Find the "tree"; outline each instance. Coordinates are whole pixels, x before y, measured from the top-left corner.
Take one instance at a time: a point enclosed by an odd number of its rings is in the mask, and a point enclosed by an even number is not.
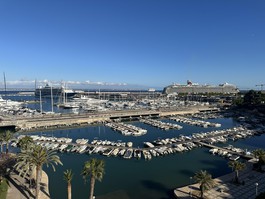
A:
[[[214,180],[212,178],[211,174],[210,174],[206,171],[204,171],[200,170],[199,172],[195,173],[195,174],[194,178],[196,182],[200,184],[201,199],[202,198],[204,197],[204,193],[207,189],[208,190],[214,186],[215,184]]]
[[[262,149],[257,149],[252,152],[254,156],[254,157],[258,159],[258,164],[257,162],[258,170],[262,171],[260,170],[262,170],[262,165],[264,165],[265,163],[265,151]]]
[[[264,103],[265,95],[260,91],[256,92],[258,91],[251,90],[247,92],[244,96],[244,102],[242,102],[246,105],[259,105],[263,103]]]
[[[31,170],[35,169],[36,173],[36,185],[35,198],[38,199],[40,187],[41,176],[43,165],[47,165],[47,168],[50,164],[55,172],[55,165],[60,164],[62,165],[62,161],[61,163],[59,156],[57,156],[55,151],[51,150],[52,151],[49,151],[45,148],[44,148],[39,145],[33,145],[32,147],[27,150],[22,151],[18,154],[17,159],[17,163],[15,164],[15,168],[19,170],[20,176],[22,173],[27,174],[32,171]]]
[[[71,183],[73,176],[72,170],[66,170],[64,173],[64,179],[67,183],[68,198],[69,199],[71,199],[72,194],[71,193]]]
[[[0,141],[1,153],[3,153],[4,137],[3,134],[0,134]]]
[[[229,161],[228,164],[228,166],[232,168],[233,171],[235,171],[235,182],[238,183],[239,183],[239,171],[243,170],[244,168],[245,170],[246,165],[244,163],[237,161]]]
[[[25,150],[29,149],[34,142],[33,143],[33,138],[28,136],[26,136],[24,137],[19,140],[17,145],[22,149],[20,150]]]
[[[6,144],[6,154],[8,154],[9,148],[9,143],[13,137],[13,133],[12,135],[11,131],[7,130],[4,135],[3,137],[4,141]]]
[[[86,179],[89,175],[90,179],[90,194],[89,199],[93,199],[94,192],[95,180],[101,181],[103,177],[104,173],[105,162],[103,160],[99,160],[94,158],[86,162],[85,163],[81,174],[82,174],[85,181],[86,183]]]

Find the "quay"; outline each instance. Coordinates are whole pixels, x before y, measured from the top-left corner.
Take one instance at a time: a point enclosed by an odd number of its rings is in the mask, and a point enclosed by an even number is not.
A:
[[[9,117],[2,117],[0,121],[0,127],[13,127],[20,131],[31,131],[43,129],[49,129],[66,128],[72,126],[82,126],[92,124],[97,122],[102,123],[114,120],[130,119],[146,117],[163,117],[177,115],[188,114],[192,114],[209,111],[215,111],[218,109],[214,107],[204,106],[206,107],[197,106],[199,107],[192,107],[184,109],[176,110],[135,110],[113,111],[109,111],[93,113],[71,114],[63,114],[59,113],[49,114],[33,117],[21,117],[17,116]]]
[[[224,198],[231,199],[237,198],[244,199],[255,199],[257,194],[261,193],[265,188],[265,172],[262,173],[252,170],[252,164],[248,162],[245,170],[241,171],[239,177],[240,181],[245,183],[239,184],[235,184],[231,181],[234,179],[234,172],[215,178],[214,180],[216,184],[213,188],[205,192],[204,197],[210,199],[220,199]],[[200,191],[199,190],[199,184],[197,183],[193,184],[193,179],[191,176],[191,184],[186,186],[177,188],[174,191],[174,195],[176,199],[181,199],[199,198]],[[256,185],[258,182],[258,191]]]

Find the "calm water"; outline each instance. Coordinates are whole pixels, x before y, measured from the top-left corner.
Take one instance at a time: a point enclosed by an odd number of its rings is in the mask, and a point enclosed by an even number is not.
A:
[[[49,176],[50,193],[53,199],[67,198],[66,184],[63,180],[63,172],[67,169],[72,169],[74,173],[73,185],[73,199],[87,198],[89,191],[89,183],[85,184],[80,174],[84,163],[92,157],[104,159],[106,163],[106,173],[102,182],[96,182],[95,195],[98,196],[113,192],[119,191],[127,195],[130,199],[149,198],[159,199],[166,198],[173,198],[172,194],[174,188],[188,184],[190,176],[194,176],[195,172],[201,169],[206,170],[216,177],[232,171],[227,165],[227,160],[218,156],[213,156],[209,154],[208,149],[204,148],[198,148],[189,152],[173,154],[163,157],[158,157],[154,158],[150,161],[132,159],[128,160],[117,157],[106,157],[98,155],[74,154],[58,154],[63,162],[64,166],[58,166],[56,172],[53,172],[51,168],[43,168],[47,172]],[[144,127],[149,131],[146,135],[139,137],[126,137],[104,126],[92,126],[81,128],[31,133],[59,137],[70,137],[74,140],[78,138],[87,138],[91,141],[95,138],[100,139],[130,141],[134,142],[134,146],[138,146],[142,147],[144,141],[152,141],[158,138],[168,138],[177,136],[180,134],[185,134],[189,135],[195,132],[209,131],[217,128],[205,128],[183,125],[183,129],[177,130],[164,131],[139,122],[129,122],[134,125]],[[249,149],[253,149],[259,147],[264,147],[265,136],[259,136],[231,143],[235,146],[238,146]],[[222,124],[222,128],[230,128],[237,124],[230,118],[224,119],[219,119],[211,120]]]
[[[164,199],[173,198],[173,189],[177,187],[189,184],[190,178],[196,172],[202,169],[208,171],[215,177],[231,172],[227,165],[227,160],[218,156],[209,155],[208,149],[204,148],[196,148],[189,152],[172,154],[164,157],[155,157],[150,161],[132,159],[128,160],[118,157],[108,157],[97,155],[76,154],[66,153],[64,154],[58,153],[64,166],[56,166],[56,173],[50,168],[43,167],[49,176],[49,188],[52,199],[58,199],[67,198],[67,194],[66,183],[63,179],[63,172],[67,169],[72,169],[74,173],[74,177],[72,183],[72,199],[79,199],[88,198],[89,190],[89,181],[85,184],[81,175],[80,175],[84,162],[93,157],[99,158],[105,160],[106,165],[104,178],[102,182],[96,182],[95,191],[95,196],[101,196],[110,193],[119,191],[122,195],[126,195],[131,199]],[[174,130],[164,131],[139,122],[130,122],[134,125],[147,129],[148,133],[146,135],[138,137],[126,137],[104,126],[90,126],[82,128],[49,131],[47,132],[36,132],[30,134],[39,134],[58,137],[70,137],[74,140],[78,138],[88,138],[90,141],[94,139],[106,139],[112,141],[121,140],[126,142],[131,140],[135,146],[143,147],[143,141],[152,141],[159,138],[169,138],[178,136],[180,134],[189,135],[195,132],[206,132],[217,128],[205,128],[197,127],[181,124],[184,128],[180,130]],[[239,147],[252,150],[256,148],[265,148],[265,135],[263,135],[233,142],[229,142],[224,145],[231,144]],[[222,127],[217,129],[228,128],[238,125],[230,118],[216,119],[209,121],[221,123]],[[49,111],[49,101],[47,101],[43,107]],[[32,108],[38,108],[38,104],[31,104]],[[16,96],[12,99],[17,100]],[[27,97],[25,100],[29,100]],[[122,199],[122,197],[117,198]]]

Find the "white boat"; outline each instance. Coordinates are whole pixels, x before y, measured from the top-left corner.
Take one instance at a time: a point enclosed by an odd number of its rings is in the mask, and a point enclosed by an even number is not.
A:
[[[81,145],[83,146],[80,146],[78,150],[77,151],[77,152],[82,153],[84,153],[87,147],[86,145]]]
[[[148,142],[144,142],[145,145],[151,148],[155,147],[154,146],[152,143]]]
[[[82,145],[87,143],[88,141],[88,139],[87,139],[81,138],[83,139],[77,139],[76,142],[78,144],[82,144]]]
[[[120,148],[115,148],[112,152],[111,156],[112,155],[117,156],[120,150],[118,149]]]

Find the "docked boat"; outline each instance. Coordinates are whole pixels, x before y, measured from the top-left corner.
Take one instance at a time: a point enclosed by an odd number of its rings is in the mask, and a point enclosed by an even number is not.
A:
[[[85,139],[84,138],[80,139],[77,139],[76,142],[78,144],[83,144],[81,145],[87,144],[88,140],[89,139]]]
[[[130,159],[132,157],[133,153],[133,149],[128,149],[125,153],[123,157],[126,159]]]

